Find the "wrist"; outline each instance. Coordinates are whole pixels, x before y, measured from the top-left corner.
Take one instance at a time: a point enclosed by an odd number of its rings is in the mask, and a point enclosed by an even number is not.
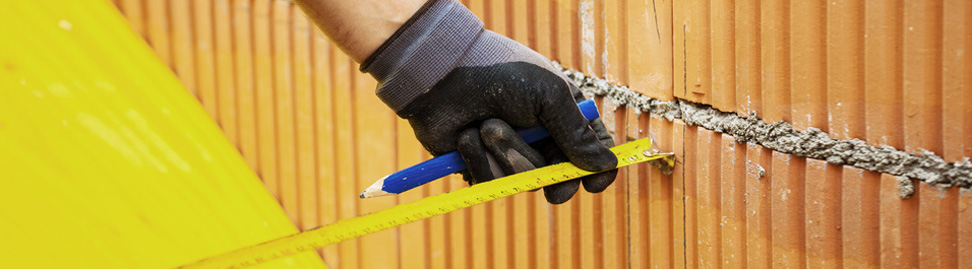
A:
[[[397,28],[393,34],[389,36],[374,50],[360,63],[360,71],[366,72],[366,71],[376,59],[384,51],[408,29],[420,19],[427,12],[428,12],[437,1],[438,0],[428,0],[413,14]]]
[[[307,17],[316,24],[339,49],[347,54],[356,62],[360,63],[371,54],[424,4],[427,0],[357,0],[353,1],[339,0],[294,0]]]
[[[431,0],[420,9],[373,53],[361,64],[361,71],[371,74],[379,83],[376,93],[384,103],[397,112],[448,74],[483,31],[483,23],[471,12],[456,1],[444,0]]]

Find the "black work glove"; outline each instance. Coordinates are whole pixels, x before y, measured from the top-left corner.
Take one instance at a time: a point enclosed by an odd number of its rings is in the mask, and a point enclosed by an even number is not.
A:
[[[408,120],[419,140],[429,152],[437,156],[458,149],[468,165],[463,178],[473,184],[547,165],[568,160],[580,168],[591,171],[609,171],[543,188],[547,200],[553,204],[563,203],[572,197],[581,181],[589,192],[601,192],[615,180],[617,160],[609,148],[614,143],[600,120],[590,121],[585,119],[575,103],[584,99],[578,89],[545,57],[514,41],[483,28],[482,22],[457,1],[431,0],[424,6],[374,53],[362,65],[361,70],[371,74],[380,82],[376,94],[401,117]],[[528,145],[513,132],[511,125],[519,127],[546,126],[553,139]]]

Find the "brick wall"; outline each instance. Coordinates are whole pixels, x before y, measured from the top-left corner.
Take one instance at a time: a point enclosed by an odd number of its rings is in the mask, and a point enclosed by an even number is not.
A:
[[[620,107],[598,97],[603,116],[618,141],[649,136],[665,150],[677,152],[676,172],[668,177],[645,165],[623,168],[616,183],[601,195],[581,193],[564,205],[550,206],[536,193],[523,194],[350,241],[321,251],[326,261],[337,268],[507,268],[649,268],[741,266],[761,267],[972,267],[972,239],[972,196],[955,188],[943,191],[918,183],[915,197],[901,200],[895,176],[774,152],[759,145],[738,143],[728,135]],[[813,126],[839,139],[858,139],[915,153],[925,148],[953,163],[972,154],[972,9],[972,3],[963,0],[909,1],[676,1],[511,0],[507,1],[461,1],[484,20],[488,28],[514,38],[570,68],[620,84],[656,99],[696,101],[724,111],[757,116],[766,122],[787,121],[802,131]],[[443,179],[401,196],[359,200],[355,195],[379,177],[427,158],[407,124],[393,115],[373,94],[375,82],[322,36],[290,2],[255,0],[115,0],[120,9],[206,108],[299,227],[306,229],[466,186],[459,178]]]

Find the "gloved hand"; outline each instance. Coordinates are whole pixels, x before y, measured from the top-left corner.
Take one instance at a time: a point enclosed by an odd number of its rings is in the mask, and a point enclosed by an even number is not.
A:
[[[483,182],[506,175],[568,160],[580,168],[591,171],[610,171],[546,187],[544,193],[548,201],[555,204],[562,203],[571,198],[582,181],[589,192],[601,192],[615,180],[617,160],[609,149],[614,143],[600,120],[590,121],[585,119],[575,104],[584,98],[575,86],[543,56],[514,41],[483,28],[482,22],[457,1],[431,0],[422,8],[362,64],[361,70],[374,76],[380,83],[376,94],[401,117],[408,120],[420,142],[433,156],[459,150],[468,167],[464,177],[471,184]],[[523,127],[545,125],[553,139],[528,145],[514,133],[511,126]]]

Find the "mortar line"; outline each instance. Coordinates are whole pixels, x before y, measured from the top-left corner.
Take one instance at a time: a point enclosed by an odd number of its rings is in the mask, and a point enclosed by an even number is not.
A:
[[[708,105],[677,98],[673,101],[662,101],[633,91],[624,86],[613,85],[602,79],[589,77],[581,72],[561,68],[566,76],[576,84],[585,95],[592,96],[602,96],[616,105],[634,108],[636,113],[645,113],[671,121],[681,118],[687,125],[700,127],[713,131],[732,135],[737,142],[758,144],[765,148],[800,157],[823,160],[836,165],[847,165],[866,170],[919,180],[941,189],[960,187],[962,191],[972,191],[972,160],[967,156],[956,162],[947,162],[933,152],[922,150],[921,155],[914,155],[890,146],[873,146],[860,139],[835,139],[819,129],[811,127],[804,131],[795,129],[792,124],[784,121],[773,123],[764,122],[754,114],[744,118],[733,112],[727,112],[716,109]],[[909,198],[914,192],[914,187],[903,183],[899,188],[901,198]]]

